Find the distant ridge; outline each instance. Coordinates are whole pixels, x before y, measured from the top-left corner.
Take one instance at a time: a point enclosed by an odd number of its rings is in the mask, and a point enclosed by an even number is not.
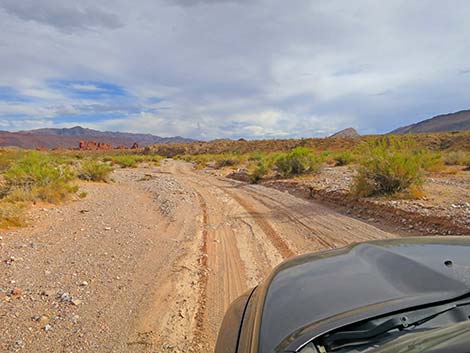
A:
[[[419,133],[422,132],[438,132],[455,131],[470,130],[470,110],[464,110],[458,112],[440,115],[407,126],[401,127],[390,132],[392,134]]]
[[[177,143],[194,142],[194,140],[181,137],[182,136],[168,137],[161,137],[156,135],[148,134],[134,133],[122,132],[100,131],[82,127],[80,126],[76,126],[71,128],[47,128],[24,131],[19,132],[21,133],[47,135],[67,136],[71,136],[96,139],[102,137],[121,139],[132,140],[132,143],[136,142],[144,146],[152,144],[167,143]]]
[[[348,128],[341,130],[330,136],[328,137],[331,138],[351,138],[360,136],[357,131],[353,128],[349,127],[351,128]]]
[[[50,149],[59,147],[64,148],[70,148],[77,147],[80,141],[94,141],[111,145],[116,147],[121,146],[131,147],[135,142],[143,147],[155,144],[182,143],[195,142],[193,140],[177,136],[175,137],[162,137],[150,134],[144,134],[120,132],[99,131],[76,126],[77,127],[60,129],[48,128],[16,132],[0,131],[0,147],[18,147],[28,149],[32,149],[42,147]]]

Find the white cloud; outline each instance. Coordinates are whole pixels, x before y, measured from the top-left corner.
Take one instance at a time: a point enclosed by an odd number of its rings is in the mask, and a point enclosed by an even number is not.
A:
[[[71,84],[69,87],[75,90],[93,92],[97,92],[104,91],[104,89],[95,85],[91,84],[80,84],[76,83],[78,84]]]

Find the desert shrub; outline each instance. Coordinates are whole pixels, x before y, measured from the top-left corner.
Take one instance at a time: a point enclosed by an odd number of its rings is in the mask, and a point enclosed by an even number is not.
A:
[[[186,156],[185,160],[189,162],[191,162],[195,164],[195,168],[198,169],[205,168],[207,165],[211,160],[211,156],[207,154],[201,154],[197,155],[191,156]]]
[[[93,160],[85,160],[81,161],[78,172],[78,178],[87,181],[103,182],[107,182],[109,180],[109,176],[113,169],[110,165],[99,161]]]
[[[18,227],[23,226],[25,222],[24,217],[24,205],[22,204],[15,203],[3,201],[0,201],[0,228],[5,229],[5,228]]]
[[[273,159],[266,156],[265,156],[261,158],[262,159],[252,161],[252,162],[248,167],[248,175],[252,183],[258,183],[262,178],[268,174],[272,166],[273,160]]]
[[[212,158],[216,168],[233,167],[238,165],[243,161],[243,157],[239,154],[235,153],[231,154],[227,154],[213,155]]]
[[[40,200],[50,202],[58,202],[64,200],[68,194],[75,192],[74,187],[69,184],[76,177],[70,166],[59,163],[49,155],[41,152],[26,152],[22,157],[12,163],[8,169],[4,172],[4,194],[10,201],[31,201]]]
[[[355,158],[355,157],[351,151],[341,151],[343,152],[338,152],[334,154],[333,155],[333,162],[334,160],[336,166],[344,166],[354,162]]]
[[[258,151],[256,151],[249,154],[248,153],[247,160],[250,161],[260,161],[266,158],[266,154]]]
[[[206,154],[190,155],[186,155],[178,156],[178,159],[194,163],[196,169],[200,169],[209,166],[211,166],[218,169],[226,167],[234,167],[239,165],[246,160],[246,156],[242,155],[238,153],[225,153],[223,154]]]
[[[143,155],[142,157],[143,161],[147,162],[152,163],[155,165],[159,165],[163,159],[163,157],[159,155],[154,154],[151,154],[147,155]]]
[[[25,152],[21,151],[11,150],[0,150],[0,172],[3,172],[9,168],[14,161],[22,157],[23,156]]]
[[[139,164],[141,161],[139,157],[135,155],[128,155],[122,154],[124,155],[119,155],[113,156],[111,160],[113,164],[118,165],[123,168],[136,168]]]
[[[425,149],[421,149],[418,153],[420,154],[422,168],[426,171],[433,172],[438,172],[444,169],[444,163],[443,158],[441,153],[437,152],[433,152],[429,150]]]
[[[274,157],[274,165],[277,171],[284,177],[289,177],[317,171],[321,164],[321,158],[317,155],[307,148],[303,147],[297,147],[287,153],[281,153]]]
[[[430,157],[429,153],[418,146],[411,138],[405,137],[387,136],[364,143],[359,147],[360,157],[360,166],[354,184],[354,192],[359,196],[369,196],[387,194],[392,194],[400,192],[408,191],[412,189],[416,191],[420,189],[422,182],[425,170],[430,168],[436,160]]]
[[[445,164],[448,165],[466,165],[466,166],[470,165],[470,153],[464,151],[458,150],[460,151],[451,151],[445,154],[444,153],[443,159]]]

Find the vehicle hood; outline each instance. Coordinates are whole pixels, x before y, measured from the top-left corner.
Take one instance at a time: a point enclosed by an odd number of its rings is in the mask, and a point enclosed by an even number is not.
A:
[[[353,245],[341,249],[301,256],[287,261],[279,266],[259,289],[264,292],[258,336],[259,353],[296,351],[308,338],[312,339],[323,333],[345,325],[376,316],[417,306],[454,299],[470,293],[470,238],[460,237],[424,237],[370,242]]]

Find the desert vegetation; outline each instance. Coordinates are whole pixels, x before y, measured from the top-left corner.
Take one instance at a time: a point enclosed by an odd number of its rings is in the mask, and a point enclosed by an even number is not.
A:
[[[380,137],[376,135],[370,135],[351,138],[314,138],[292,139],[260,140],[219,140],[208,142],[198,142],[181,144],[177,143],[152,145],[145,148],[144,152],[169,157],[188,155],[218,155],[228,153],[235,153],[243,155],[257,152],[268,153],[288,152],[297,147],[305,147],[315,151],[328,151],[332,152],[341,151],[352,150],[363,142],[372,141]],[[434,151],[470,151],[470,131],[459,131],[460,132],[425,133],[413,134],[415,141],[427,149]]]
[[[154,155],[141,155],[129,153],[83,153],[67,151],[53,152],[45,152],[10,149],[0,150],[0,228],[16,227],[25,224],[25,215],[28,205],[40,202],[55,204],[63,202],[75,197],[80,198],[86,197],[86,192],[79,189],[79,181],[98,182],[109,182],[111,173],[115,167],[136,167],[143,162],[158,164],[162,157]]]
[[[325,168],[345,167],[353,171],[353,182],[349,193],[357,197],[373,197],[382,196],[418,198],[424,196],[423,185],[427,176],[438,173],[455,173],[470,166],[470,134],[466,132],[456,133],[407,135],[371,136],[347,139],[316,139],[249,141],[229,141],[201,142],[183,145],[174,144],[166,155],[193,163],[196,169],[209,168],[226,170],[227,174],[234,170],[245,176],[244,180],[256,183],[272,180],[305,177],[309,175],[314,179]],[[87,194],[79,189],[79,181],[94,182],[111,182],[110,175],[115,168],[135,168],[142,163],[158,165],[163,157],[155,153],[169,147],[164,145],[163,149],[148,149],[143,153],[128,151],[59,151],[43,152],[14,149],[2,150],[0,154],[0,227],[16,226],[24,222],[24,214],[29,204],[38,202],[59,203],[75,197],[82,198]],[[174,152],[192,152],[175,155]],[[223,151],[220,153],[207,153],[211,151]]]
[[[238,174],[243,173],[246,179],[254,183],[258,183],[264,180],[295,178],[306,174],[315,175],[324,167],[347,167],[355,171],[354,182],[350,194],[360,197],[382,196],[381,195],[416,198],[424,195],[422,186],[426,177],[434,173],[455,173],[455,170],[446,170],[447,166],[470,166],[470,156],[468,151],[459,149],[454,150],[447,147],[466,145],[461,139],[457,138],[459,144],[443,139],[447,134],[434,136],[430,133],[422,136],[395,135],[383,136],[371,136],[361,139],[349,139],[354,141],[352,146],[341,139],[328,145],[329,149],[315,149],[302,146],[298,146],[282,152],[267,152],[260,150],[243,153],[238,152],[214,154],[205,153],[201,154],[187,154],[176,157],[194,163],[197,169],[208,167],[218,169],[238,169]]]
[[[354,188],[354,192],[359,196],[372,196],[405,192],[414,192],[418,194],[420,192],[425,172],[429,170],[437,170],[438,166],[442,163],[440,155],[425,149],[415,142],[415,140],[409,137],[388,136],[361,144],[358,148],[358,155],[360,155],[358,172],[355,179]]]

